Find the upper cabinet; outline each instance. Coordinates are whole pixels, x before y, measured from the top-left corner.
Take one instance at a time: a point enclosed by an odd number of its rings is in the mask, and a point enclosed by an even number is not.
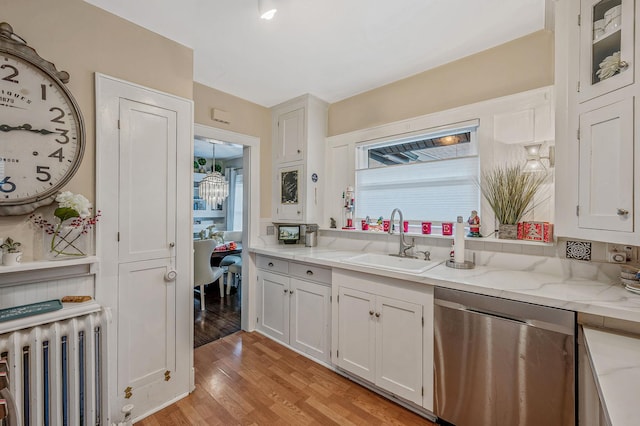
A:
[[[272,108],[274,187],[273,196],[273,221],[278,222],[307,223],[320,223],[322,214],[322,206],[321,202],[326,179],[323,175],[328,104],[321,100],[310,95],[304,95],[276,106]]]
[[[637,101],[640,88],[634,65],[638,36],[634,31],[637,13],[634,0],[572,0],[565,2],[556,2],[556,84],[557,88],[556,123],[556,235],[560,236],[635,245],[640,244],[640,233],[637,226],[640,209],[640,188],[633,183],[639,171],[640,150],[638,130],[634,123],[639,120]]]
[[[634,83],[634,0],[583,0],[581,4],[579,17],[580,61],[578,95],[579,102],[583,102],[612,91]]]

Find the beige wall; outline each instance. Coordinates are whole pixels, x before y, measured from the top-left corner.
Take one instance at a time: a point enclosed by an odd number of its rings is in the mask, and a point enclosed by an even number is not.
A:
[[[435,112],[480,101],[516,93],[553,84],[553,33],[542,30],[496,47],[461,59],[413,76],[349,98],[330,105],[328,136],[336,135]]]
[[[272,171],[271,142],[271,113],[269,109],[234,96],[198,83],[194,83],[194,115],[195,123],[211,127],[219,128],[260,138],[260,169],[262,177],[260,183],[260,217],[271,218],[271,200],[272,182],[270,178]],[[230,116],[230,125],[213,121],[211,117],[211,110],[214,108],[226,111]]]
[[[68,87],[78,102],[85,120],[87,146],[80,169],[65,189],[83,194],[93,201],[95,197],[95,114],[94,73],[99,72],[138,84],[190,99],[193,93],[193,54],[191,49],[164,38],[80,0],[18,0],[12,1],[2,1],[0,19],[12,25],[14,32],[26,40],[41,56],[55,64],[59,70],[69,71],[71,77]],[[13,217],[0,217],[0,237],[12,236],[23,241],[26,260],[30,260],[33,233],[30,229],[25,216]]]

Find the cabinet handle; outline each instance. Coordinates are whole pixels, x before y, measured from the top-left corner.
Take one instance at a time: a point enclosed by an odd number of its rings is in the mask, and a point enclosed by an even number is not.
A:
[[[376,318],[379,318],[380,317],[380,313],[375,313]]]
[[[269,262],[268,265],[269,267],[273,267],[275,265],[271,262]]]
[[[300,215],[301,213],[301,211],[297,211],[297,215]]]
[[[370,316],[374,314],[374,311],[370,310],[369,313]]]
[[[625,209],[619,208],[617,210],[617,215],[621,216],[625,216],[629,214],[629,211]]]
[[[287,295],[288,291],[286,288],[283,290],[285,295],[286,293]]]
[[[293,294],[295,292],[293,290],[289,290],[289,294]]]
[[[625,61],[620,61],[619,63],[619,67],[620,71],[624,71],[624,70],[628,69],[629,65],[629,63]]]
[[[297,151],[298,154],[302,152],[301,151],[299,148]],[[621,61],[621,65],[622,63],[623,62],[625,61]]]
[[[306,273],[308,275],[313,275],[313,271],[309,270],[307,270]]]

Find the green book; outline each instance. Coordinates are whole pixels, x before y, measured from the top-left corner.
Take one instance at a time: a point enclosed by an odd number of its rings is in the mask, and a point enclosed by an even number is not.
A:
[[[40,302],[19,306],[3,309],[0,310],[0,322],[12,320],[34,315],[45,313],[62,309],[62,304],[59,299]]]

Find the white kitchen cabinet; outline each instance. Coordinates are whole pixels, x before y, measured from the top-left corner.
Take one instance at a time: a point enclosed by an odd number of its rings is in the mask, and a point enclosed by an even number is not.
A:
[[[634,83],[634,0],[582,0],[580,4],[579,25],[579,47],[580,55],[579,72],[578,101],[583,102],[613,91]],[[625,65],[613,76],[606,78],[599,74],[602,62],[616,52],[620,53],[620,59]],[[593,27],[598,23],[606,26],[600,30]]]
[[[634,65],[638,43],[635,27],[639,12],[633,0],[572,0],[556,3],[556,105],[556,236],[585,239],[632,245],[640,245],[640,232],[636,224],[640,219],[640,186],[633,184],[640,162],[639,129],[634,124],[640,118],[636,102],[640,93],[640,85],[635,74],[639,71]],[[603,78],[597,74],[604,58],[620,51],[621,66],[613,75]],[[604,19],[611,24],[602,32],[594,31],[594,22]],[[621,17],[612,20],[610,16],[614,7],[619,7]]]
[[[312,357],[324,362],[330,362],[330,326],[331,304],[330,269],[263,256],[257,256],[258,276],[258,330]]]
[[[304,95],[276,106],[272,108],[273,146],[273,209],[272,213],[274,222],[305,223],[320,223],[323,212],[321,203],[326,179],[324,175],[325,140],[327,128],[327,116],[328,104],[321,100],[310,95]]]
[[[579,199],[578,226],[582,228],[626,232],[633,232],[633,178],[634,172],[633,161],[634,139],[633,135],[634,123],[633,98],[627,98],[621,101],[580,114],[579,169]]]
[[[427,409],[433,410],[433,287],[348,271],[334,271],[332,280],[338,304],[334,304],[334,345],[337,349],[334,355],[334,362],[340,369],[359,377],[384,390]]]

